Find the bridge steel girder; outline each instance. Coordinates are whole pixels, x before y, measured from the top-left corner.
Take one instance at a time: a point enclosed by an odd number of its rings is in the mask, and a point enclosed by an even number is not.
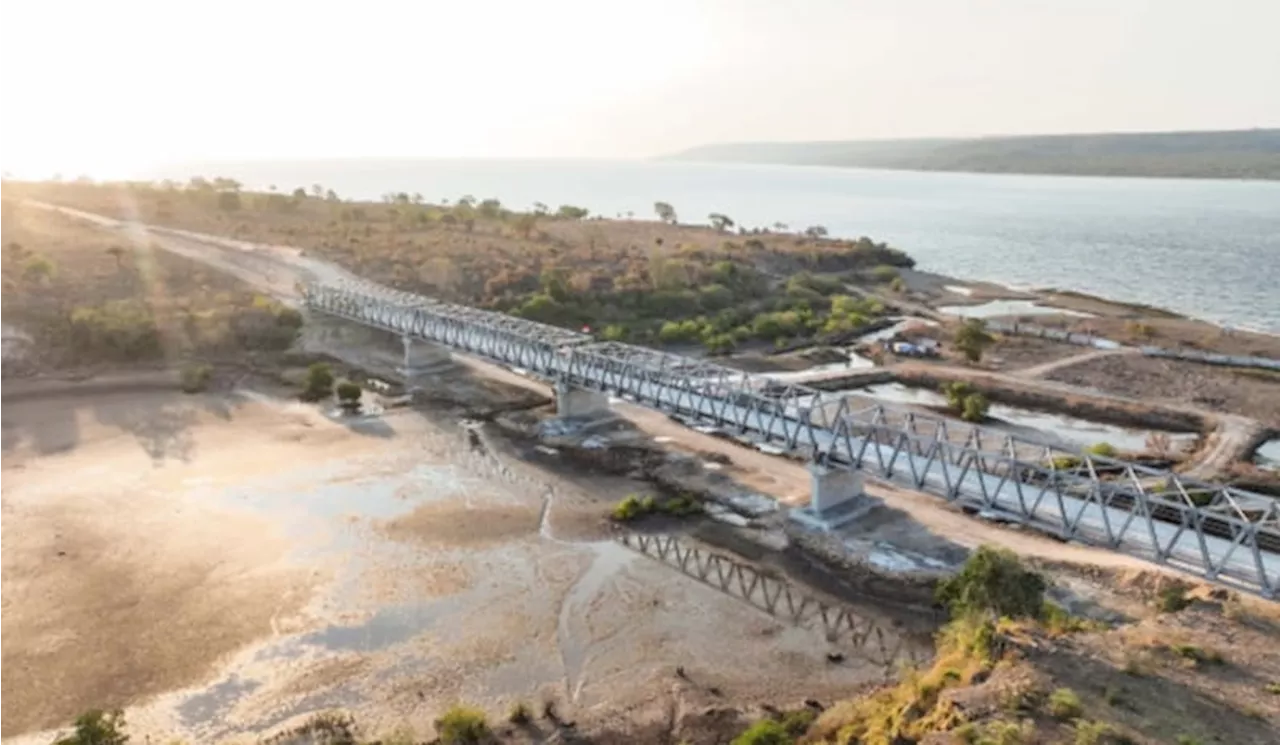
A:
[[[1071,451],[996,430],[880,405],[856,409],[845,396],[833,401],[816,390],[654,350],[618,343],[596,343],[587,335],[497,313],[448,303],[363,282],[315,284],[304,287],[305,302],[311,310],[450,347],[509,368],[520,368],[545,381],[629,399],[694,424],[715,427],[758,445],[772,445],[822,466],[862,470],[868,475],[933,494],[959,506],[1055,536],[1125,553],[1274,599],[1280,589],[1280,501],[1225,485],[1193,480],[1131,462]]]

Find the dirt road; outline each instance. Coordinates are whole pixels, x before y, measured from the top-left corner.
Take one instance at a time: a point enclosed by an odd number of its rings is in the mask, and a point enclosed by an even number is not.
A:
[[[1013,371],[1011,374],[1027,378],[1041,378],[1057,370],[1069,367],[1096,359],[1127,354],[1140,354],[1140,350],[1132,347],[1124,347],[1119,349],[1095,350],[1086,351],[1066,358],[1028,367]]]

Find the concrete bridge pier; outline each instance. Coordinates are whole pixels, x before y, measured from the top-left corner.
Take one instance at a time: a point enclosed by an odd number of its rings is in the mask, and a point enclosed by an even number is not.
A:
[[[791,518],[814,529],[831,530],[853,521],[860,513],[862,508],[868,503],[864,488],[864,478],[861,471],[832,467],[812,462],[809,466],[811,481],[811,501],[807,506],[793,510]]]
[[[609,403],[607,395],[602,393],[574,388],[563,382],[555,382],[555,396],[557,407],[557,416],[563,418],[591,418],[605,415],[609,413]]]
[[[404,350],[403,362],[400,371],[405,380],[406,388],[410,390],[419,387],[416,382],[424,376],[452,365],[452,357],[449,348],[414,339],[406,335],[401,338]]]

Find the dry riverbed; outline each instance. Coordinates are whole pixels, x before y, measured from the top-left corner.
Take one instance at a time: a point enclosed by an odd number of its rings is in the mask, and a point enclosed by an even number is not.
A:
[[[189,397],[169,390],[77,393],[74,389],[28,401],[8,396],[4,408],[4,738],[44,743],[47,730],[94,706],[127,706],[133,735],[208,741],[274,730],[322,709],[345,707],[375,732],[408,725],[425,734],[432,717],[455,700],[469,700],[498,713],[515,700],[555,700],[568,716],[601,716],[665,700],[680,665],[695,683],[733,701],[836,698],[884,677],[885,670],[868,664],[831,665],[824,659],[831,646],[819,628],[792,627],[610,541],[603,514],[636,483],[604,476],[561,477],[490,448],[476,449],[453,422],[404,408],[365,421],[336,421],[317,408],[247,392]]]

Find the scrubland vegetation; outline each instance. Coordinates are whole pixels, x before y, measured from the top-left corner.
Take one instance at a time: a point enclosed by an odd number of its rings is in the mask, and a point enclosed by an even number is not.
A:
[[[590,327],[608,339],[654,344],[695,344],[715,353],[726,353],[747,342],[783,346],[795,340],[848,338],[885,310],[880,302],[863,296],[858,288],[895,282],[898,268],[914,265],[906,254],[865,237],[850,241],[829,239],[821,225],[796,233],[736,226],[730,215],[712,214],[712,227],[679,224],[673,205],[656,203],[654,220],[608,220],[588,218],[588,209],[576,206],[511,208],[495,200],[465,196],[447,204],[429,204],[418,195],[387,194],[381,203],[348,202],[319,184],[286,191],[248,192],[231,179],[196,179],[186,184],[20,184],[7,187],[17,193],[91,211],[254,241],[298,246],[370,278],[397,287],[571,328]]]
[[[3,203],[2,270],[6,344],[15,343],[20,353],[5,356],[6,374],[124,363],[183,363],[183,388],[194,392],[208,384],[210,370],[197,360],[239,358],[244,355],[288,349],[302,325],[302,315],[271,299],[251,292],[237,280],[184,258],[89,227],[57,214],[17,204],[6,197]]]

